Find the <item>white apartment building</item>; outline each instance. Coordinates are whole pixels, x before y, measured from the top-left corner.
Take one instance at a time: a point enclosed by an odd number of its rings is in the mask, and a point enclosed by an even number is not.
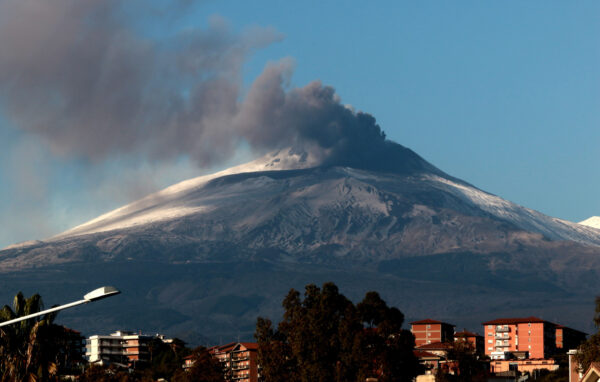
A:
[[[88,362],[102,365],[113,363],[128,366],[135,367],[137,363],[149,361],[149,356],[148,343],[155,338],[159,339],[166,343],[172,342],[172,339],[168,339],[163,335],[144,335],[140,333],[122,331],[118,331],[108,335],[94,335],[87,338],[86,343],[86,355]]]

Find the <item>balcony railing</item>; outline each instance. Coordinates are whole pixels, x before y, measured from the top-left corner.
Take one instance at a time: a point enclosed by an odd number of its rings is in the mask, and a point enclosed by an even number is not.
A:
[[[510,332],[510,328],[508,327],[497,327],[496,330],[496,332]]]

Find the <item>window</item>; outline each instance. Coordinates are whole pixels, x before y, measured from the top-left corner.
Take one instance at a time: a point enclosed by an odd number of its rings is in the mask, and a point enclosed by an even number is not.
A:
[[[432,328],[431,327],[430,323],[429,325],[428,323],[426,327],[428,328],[426,329],[428,329]]]
[[[528,326],[531,327],[531,323],[528,323]]]
[[[493,340],[492,339],[488,339],[488,343],[493,343]]]
[[[427,336],[431,336],[431,333],[427,333]]]
[[[528,348],[531,349],[531,345],[529,345]]]
[[[493,325],[488,325],[488,329],[492,329],[493,327]]]
[[[493,336],[493,333],[492,332],[488,332],[488,336]]]
[[[491,351],[493,350],[493,347],[488,347],[488,350]]]

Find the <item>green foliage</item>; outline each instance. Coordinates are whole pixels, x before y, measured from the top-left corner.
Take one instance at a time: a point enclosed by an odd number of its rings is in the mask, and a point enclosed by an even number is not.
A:
[[[193,366],[187,371],[181,371],[175,374],[172,379],[173,382],[223,382],[225,377],[223,370],[218,360],[217,360],[203,347],[201,346],[196,348],[192,351],[193,361]]]
[[[439,367],[436,373],[436,382],[475,382],[480,381],[482,382],[487,380],[487,370],[484,362],[480,360],[472,344],[467,341],[454,341],[447,354],[448,364],[448,368]]]
[[[587,341],[581,344],[575,357],[575,358],[579,365],[581,373],[588,369],[589,365],[593,362],[600,361],[600,333],[596,333],[590,337]]]
[[[574,356],[579,366],[581,372],[585,372],[591,363],[600,361],[600,331],[593,335],[586,341],[579,346],[577,354]],[[597,328],[600,330],[600,296],[595,297],[595,312],[593,320]]]
[[[404,316],[398,309],[388,307],[376,292],[369,292],[361,303],[355,305],[339,292],[334,283],[326,283],[320,288],[311,284],[306,286],[303,300],[298,291],[292,289],[283,301],[284,317],[275,330],[270,319],[258,318],[255,336],[258,342],[258,355],[263,377],[266,382],[283,380],[294,382],[364,381],[368,377],[377,377],[380,382],[395,381],[411,381],[418,372],[419,364],[412,351],[414,347],[414,338],[410,332],[402,329]]]
[[[65,358],[65,347],[69,345],[65,338],[65,328],[52,324],[57,314],[49,314],[42,317],[33,318],[0,328],[0,382],[30,380],[34,381],[43,380],[53,380],[57,378],[59,362]],[[43,303],[40,295],[36,294],[26,299],[20,291],[15,297],[11,308],[5,305],[0,312],[0,322],[43,311]]]

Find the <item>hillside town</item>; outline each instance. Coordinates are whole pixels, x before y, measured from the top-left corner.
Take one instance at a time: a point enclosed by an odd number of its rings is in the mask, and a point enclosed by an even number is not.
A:
[[[482,323],[481,334],[465,330],[458,331],[454,324],[429,318],[411,322],[410,330],[414,337],[415,346],[413,352],[422,366],[422,373],[416,377],[415,382],[434,382],[441,373],[452,375],[459,372],[455,351],[455,344],[464,343],[485,372],[487,380],[523,381],[545,372],[557,371],[561,367],[559,360],[568,356],[569,382],[583,382],[596,381],[600,375],[600,364],[594,362],[588,370],[580,370],[573,357],[579,345],[586,340],[586,333],[566,326],[531,316],[518,318],[496,318]],[[75,331],[69,331],[71,342],[81,344],[72,348],[76,353],[69,358],[81,362],[77,365],[70,365],[69,370],[82,369],[92,365],[119,368],[130,372],[149,363],[152,357],[154,340],[172,347],[183,346],[183,342],[160,334],[149,335],[140,332],[118,331],[108,334],[95,334],[85,338]],[[208,351],[213,358],[219,361],[226,381],[255,382],[262,381],[258,352],[258,344],[254,342],[232,342],[226,344],[209,347]],[[194,355],[189,355],[183,358],[181,370],[189,370],[194,364]]]

